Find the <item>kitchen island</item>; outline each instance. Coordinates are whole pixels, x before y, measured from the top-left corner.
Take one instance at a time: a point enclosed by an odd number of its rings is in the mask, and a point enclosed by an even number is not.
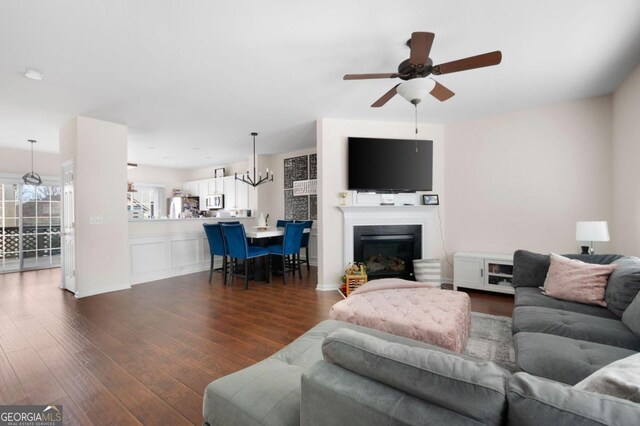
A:
[[[209,270],[210,264],[210,255],[207,238],[204,232],[203,223],[222,223],[232,221],[238,221],[248,228],[256,224],[257,219],[253,217],[240,217],[236,218],[212,218],[129,220],[130,274],[131,285],[197,272]],[[223,260],[215,257],[215,268],[221,266]]]

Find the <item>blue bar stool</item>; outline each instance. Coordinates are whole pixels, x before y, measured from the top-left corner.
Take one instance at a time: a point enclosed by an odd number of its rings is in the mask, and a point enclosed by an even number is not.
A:
[[[278,219],[276,225],[277,228],[283,228],[289,223],[294,223],[294,220],[290,220]]]
[[[308,273],[310,271],[309,254],[309,242],[311,233],[309,232],[307,233],[303,233],[301,247],[305,249],[306,256],[304,261],[300,260],[300,256],[298,254],[298,260],[300,264],[306,263]],[[308,221],[297,221],[294,223],[305,223],[305,229],[311,230],[313,223],[313,219]]]
[[[305,224],[303,223],[288,223],[286,225],[282,244],[276,244],[268,247],[268,252],[272,255],[282,256],[283,276],[284,283],[286,286],[287,260],[287,256],[293,256],[293,261],[290,263],[294,274],[297,267],[299,273],[299,277],[302,278],[300,268],[296,256],[299,255]]]
[[[211,258],[211,262],[209,278],[209,283],[211,283],[212,275],[214,268],[214,255],[223,256],[223,263],[222,272],[224,276],[224,283],[226,286],[227,270],[227,256],[226,245],[222,233],[220,223],[214,224],[203,224],[209,245]],[[239,222],[225,222],[231,224],[239,224]]]
[[[245,289],[248,289],[249,267],[249,262],[260,257],[267,258],[270,252],[264,247],[251,246],[248,244],[245,230],[243,224],[235,224],[221,223],[221,229],[227,249],[228,254],[236,263],[238,259],[244,259],[244,273]],[[269,283],[269,262],[265,262],[267,270],[266,276]],[[231,268],[231,274],[235,276],[233,269],[233,262]]]

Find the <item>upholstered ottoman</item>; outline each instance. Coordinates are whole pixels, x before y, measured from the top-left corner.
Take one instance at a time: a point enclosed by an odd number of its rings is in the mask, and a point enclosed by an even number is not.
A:
[[[468,338],[470,326],[470,298],[466,293],[437,289],[421,283],[397,279],[382,279],[373,281],[357,289],[348,298],[337,303],[330,309],[330,318],[352,323],[439,346],[460,353],[464,351]]]

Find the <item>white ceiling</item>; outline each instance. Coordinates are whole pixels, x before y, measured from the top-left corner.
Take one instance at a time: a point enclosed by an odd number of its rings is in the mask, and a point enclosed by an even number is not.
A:
[[[250,131],[258,131],[258,153],[276,153],[309,147],[315,143],[315,120],[321,117],[412,122],[414,108],[398,95],[383,108],[371,109],[369,105],[396,83],[390,80],[342,81],[344,73],[393,72],[410,51],[403,45],[413,31],[429,31],[437,34],[431,54],[435,64],[499,49],[504,53],[501,66],[436,77],[457,95],[443,104],[431,98],[419,106],[420,122],[449,122],[544,104],[611,93],[640,60],[640,2],[636,0],[540,0],[536,1],[476,0],[405,0],[245,1],[145,0],[59,0],[53,1],[3,0],[0,4],[0,146],[27,148],[26,139],[37,138],[39,150],[56,152],[58,148],[58,129],[76,114],[122,123],[129,126],[129,159],[138,163],[174,167],[198,167],[246,158],[251,148]],[[44,71],[44,81],[30,81],[21,75],[26,66]]]

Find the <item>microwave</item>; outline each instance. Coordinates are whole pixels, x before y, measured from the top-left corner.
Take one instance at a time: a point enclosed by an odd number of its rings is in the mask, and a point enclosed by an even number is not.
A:
[[[213,194],[215,195],[210,195],[206,196],[204,209],[215,210],[224,208],[224,195],[222,194]]]

